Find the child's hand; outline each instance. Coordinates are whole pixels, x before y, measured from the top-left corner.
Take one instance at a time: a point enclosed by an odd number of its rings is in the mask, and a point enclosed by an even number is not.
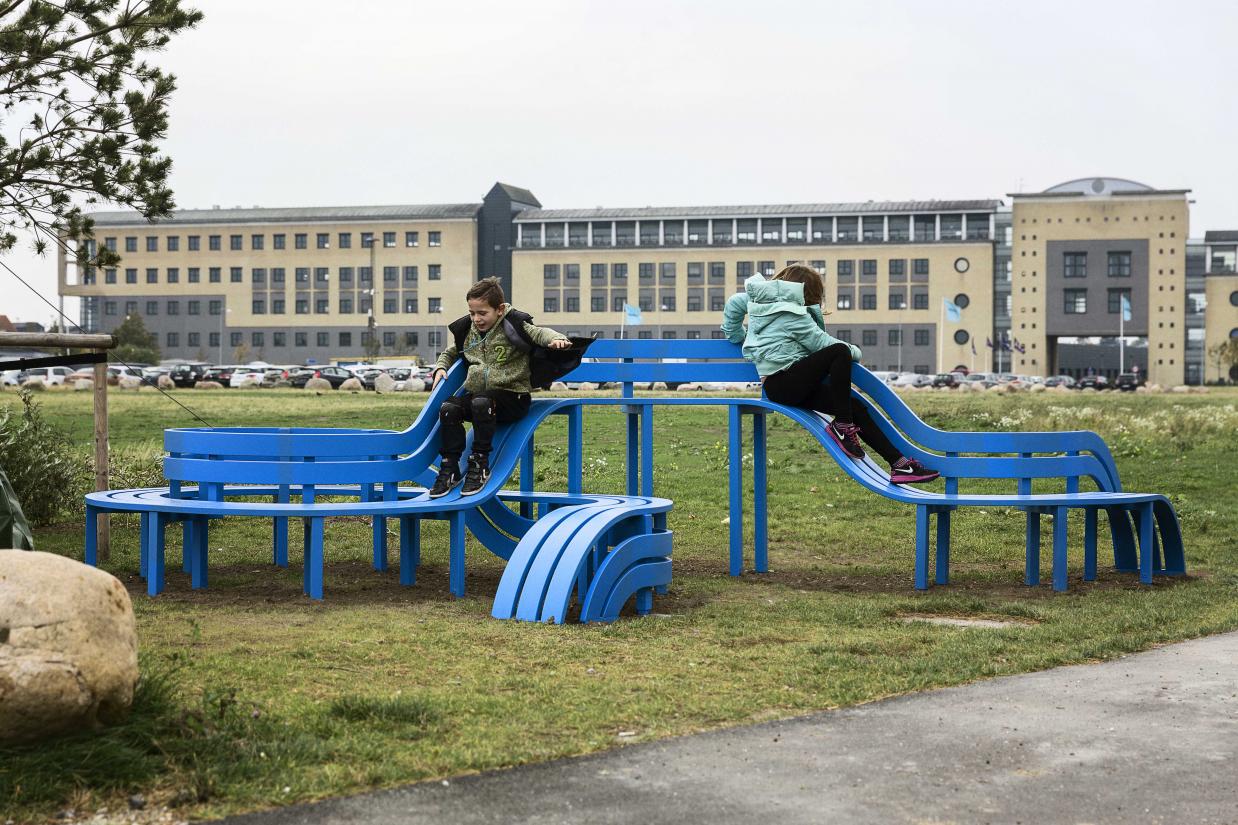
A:
[[[563,349],[570,348],[571,345],[571,341],[567,339],[557,339],[552,341],[548,344],[548,348],[553,349]]]
[[[432,374],[432,381],[431,390],[435,389],[440,381],[445,377],[446,371],[440,368],[434,370]]]

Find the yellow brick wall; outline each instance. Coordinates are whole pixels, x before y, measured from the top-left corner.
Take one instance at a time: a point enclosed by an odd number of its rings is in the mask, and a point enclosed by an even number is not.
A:
[[[1217,345],[1225,342],[1238,327],[1238,307],[1232,302],[1238,299],[1238,275],[1210,275],[1205,280],[1205,292],[1207,304],[1205,312],[1204,373],[1206,383],[1229,378],[1229,368],[1218,366],[1208,354],[1208,350]]]

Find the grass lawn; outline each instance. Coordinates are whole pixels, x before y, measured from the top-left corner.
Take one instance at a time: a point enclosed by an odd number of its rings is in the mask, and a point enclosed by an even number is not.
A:
[[[913,393],[909,402],[930,424],[951,429],[1094,429],[1114,450],[1126,489],[1167,493],[1181,514],[1190,576],[1143,588],[1135,575],[1108,570],[1103,542],[1099,581],[1082,582],[1082,515],[1071,517],[1070,592],[1054,595],[1046,581],[1051,562],[1046,539],[1042,588],[1022,587],[1024,516],[1017,511],[965,509],[955,514],[951,585],[917,593],[912,586],[914,511],[873,496],[848,480],[808,435],[785,419],[769,419],[770,573],[730,578],[727,569],[726,414],[722,408],[657,410],[655,491],[674,500],[674,584],[650,617],[601,626],[547,626],[495,621],[488,614],[503,562],[470,542],[466,599],[448,596],[445,524],[427,522],[423,529],[423,564],[413,589],[398,585],[398,539],[390,535],[391,572],[371,571],[368,522],[334,518],[327,526],[326,600],[318,605],[302,597],[299,553],[285,572],[270,566],[270,524],[237,519],[212,529],[211,589],[194,593],[179,566],[179,531],[169,530],[168,591],[150,600],[137,577],[137,518],[116,517],[110,570],[129,586],[137,615],[144,679],[130,722],[97,735],[0,752],[0,809],[17,820],[44,818],[67,806],[88,812],[140,791],[152,802],[174,802],[185,816],[205,817],[612,748],[623,744],[864,702],[897,694],[1113,656],[1166,642],[1238,628],[1238,512],[1234,505],[1238,391],[1216,390],[1202,395]],[[415,416],[425,396],[182,391],[176,394],[212,424],[403,427]],[[112,393],[111,437],[125,478],[150,478],[164,427],[193,425],[185,412],[157,394]],[[586,412],[586,490],[623,490],[623,421],[613,409]],[[63,392],[39,396],[46,417],[89,450],[90,394]],[[565,489],[563,422],[555,419],[538,435],[537,489]],[[39,549],[82,557],[81,514],[35,532]],[[965,629],[904,621],[911,613],[1007,619],[1015,623],[1002,629]]]

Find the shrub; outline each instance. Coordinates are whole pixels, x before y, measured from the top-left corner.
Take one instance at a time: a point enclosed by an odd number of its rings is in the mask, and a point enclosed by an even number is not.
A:
[[[20,393],[23,409],[19,417],[10,408],[0,412],[0,463],[9,479],[27,518],[34,526],[51,523],[57,515],[80,502],[79,490],[90,473],[88,465],[84,464],[66,436],[45,421],[31,393],[23,389]]]

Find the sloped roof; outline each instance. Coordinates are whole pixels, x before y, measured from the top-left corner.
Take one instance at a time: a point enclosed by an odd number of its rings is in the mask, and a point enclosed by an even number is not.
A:
[[[1204,243],[1229,243],[1238,242],[1238,230],[1214,230],[1205,232]]]
[[[474,218],[481,206],[480,202],[447,204],[350,206],[268,208],[198,209],[175,210],[170,217],[157,220],[154,225],[250,223],[299,223],[370,220],[382,221]],[[140,213],[131,210],[96,212],[89,215],[98,226],[152,225]]]
[[[531,205],[537,207],[541,207],[541,203],[531,191],[527,189],[499,182],[496,185],[502,189],[514,202]]]
[[[525,210],[516,216],[517,221],[550,221],[573,220],[745,217],[824,215],[843,215],[879,213],[994,211],[1003,204],[1000,200],[983,199],[977,200],[880,201],[829,203],[749,205],[616,208],[572,209],[543,209]]]

